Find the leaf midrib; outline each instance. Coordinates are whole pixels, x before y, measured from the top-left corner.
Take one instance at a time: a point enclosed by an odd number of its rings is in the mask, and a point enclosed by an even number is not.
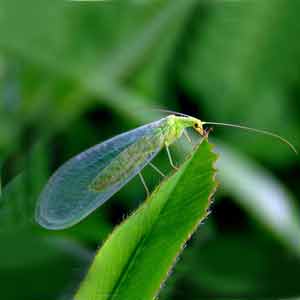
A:
[[[126,279],[139,255],[145,247],[144,245],[145,245],[155,228],[161,215],[163,215],[163,213],[167,204],[177,185],[177,183],[184,174],[184,171],[182,170],[173,186],[170,191],[168,196],[168,200],[162,205],[162,207],[156,217],[150,228],[143,236],[137,244],[127,263],[126,262],[126,267],[121,273],[117,281],[112,290],[112,291],[113,292],[108,294],[110,295],[108,299],[109,300],[115,299],[114,298],[122,284]],[[191,162],[193,157],[189,157],[186,162],[187,162],[186,166],[182,166],[186,169]],[[172,176],[174,176],[178,173],[176,172],[169,177],[168,178],[169,181]],[[173,264],[169,266],[169,270],[171,268]],[[173,260],[177,259],[176,258],[175,256]],[[155,191],[154,194],[152,195],[155,195]]]
[[[175,188],[178,181],[184,173],[182,172],[178,177],[176,181],[170,191],[168,196],[168,200],[162,205],[162,207],[157,215],[150,228],[143,236],[137,244],[133,252],[130,256],[127,263],[126,264],[126,268],[121,273],[117,281],[112,290],[112,293],[109,293],[110,296],[109,296],[108,300],[112,300],[117,294],[118,289],[121,287],[121,283],[125,281],[131,269],[142,250],[145,248],[144,246],[154,230],[155,227],[167,204],[169,199]],[[175,173],[171,175],[168,179],[168,181],[171,177],[176,175],[176,171]],[[152,194],[155,195],[156,191]],[[151,201],[151,197],[149,200]],[[185,168],[187,167],[186,165]]]

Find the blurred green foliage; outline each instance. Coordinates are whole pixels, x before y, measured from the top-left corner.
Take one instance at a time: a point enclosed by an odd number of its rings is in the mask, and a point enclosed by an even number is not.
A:
[[[288,138],[299,148],[300,127],[298,98],[300,94],[300,2],[280,0],[219,1],[181,0],[157,1],[130,1],[91,2],[24,2],[0,1],[0,158],[2,190],[0,201],[0,225],[1,251],[0,274],[1,299],[71,299],[89,264],[90,259],[114,226],[140,203],[145,193],[138,180],[134,180],[103,207],[77,226],[60,232],[52,232],[39,228],[33,221],[33,209],[38,195],[47,179],[56,168],[73,155],[111,136],[160,117],[152,108],[167,108],[191,114],[205,120],[238,123],[275,131]],[[284,146],[271,139],[231,129],[216,128],[212,135],[219,137],[215,142],[220,153],[220,187],[209,219],[190,242],[162,291],[161,299],[196,299],[208,297],[245,298],[259,299],[265,297],[275,299],[300,297],[298,284],[300,251],[299,198],[299,159]],[[147,181],[152,188],[158,183],[158,179],[145,169]],[[166,158],[163,152],[156,160],[162,169],[168,170]],[[187,153],[186,149],[176,152],[178,160]]]

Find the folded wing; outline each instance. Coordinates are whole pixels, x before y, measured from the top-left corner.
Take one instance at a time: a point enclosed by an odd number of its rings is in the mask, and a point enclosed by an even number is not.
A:
[[[124,133],[97,145],[85,151],[71,159],[58,169],[50,179],[43,191],[38,201],[36,212],[36,219],[39,224],[49,229],[60,229],[69,227],[77,223],[106,201],[136,175],[147,163],[153,159],[163,146],[163,136],[160,129],[164,119],[157,121]]]

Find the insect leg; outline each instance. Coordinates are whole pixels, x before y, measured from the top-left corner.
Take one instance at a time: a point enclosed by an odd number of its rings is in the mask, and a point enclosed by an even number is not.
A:
[[[205,130],[204,131],[204,136],[203,137],[207,139],[208,139],[209,133],[213,131],[213,127],[211,127]]]
[[[190,144],[193,146],[192,140],[191,140],[190,136],[189,136],[187,131],[186,130],[185,128],[183,131],[183,133]]]
[[[168,146],[166,145],[165,145],[168,156],[170,163],[170,164],[172,167],[173,168],[176,170],[180,169],[178,167],[174,165],[170,151]]]
[[[188,133],[185,128],[183,131],[183,133],[188,141],[194,149],[196,146],[192,141],[192,140],[188,134]]]
[[[150,162],[149,165],[150,166],[158,173],[163,177],[167,176],[161,171],[160,170],[160,169]]]
[[[146,191],[147,199],[149,197],[150,193],[145,181],[143,176],[141,172],[138,173],[142,183]]]

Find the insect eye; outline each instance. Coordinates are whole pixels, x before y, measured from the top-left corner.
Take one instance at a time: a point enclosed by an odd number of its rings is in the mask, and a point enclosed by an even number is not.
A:
[[[194,126],[195,128],[199,128],[199,124],[197,123],[195,123]]]

